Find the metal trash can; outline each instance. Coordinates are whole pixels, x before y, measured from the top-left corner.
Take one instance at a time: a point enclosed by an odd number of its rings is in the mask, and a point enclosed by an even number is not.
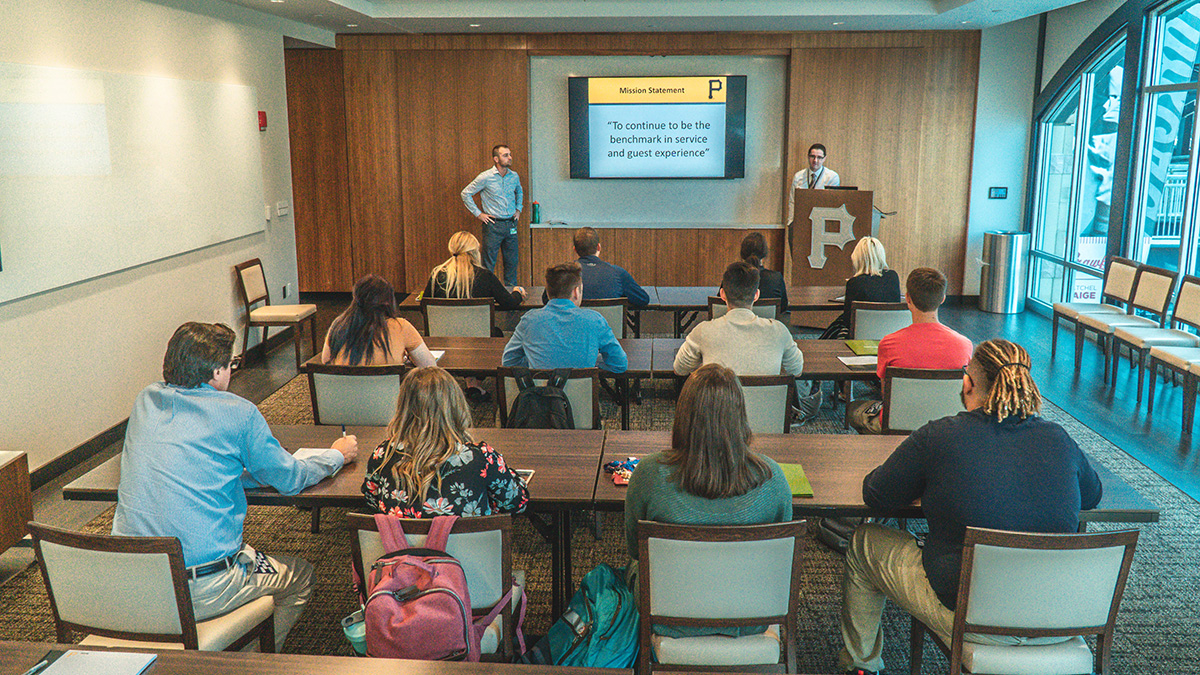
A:
[[[979,306],[982,311],[1000,314],[1011,314],[1023,312],[1025,307],[1027,282],[1027,268],[1032,234],[1025,232],[1012,232],[995,231],[984,233]]]

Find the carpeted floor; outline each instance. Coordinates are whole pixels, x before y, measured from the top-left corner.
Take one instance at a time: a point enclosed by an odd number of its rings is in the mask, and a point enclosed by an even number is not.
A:
[[[1200,595],[1200,505],[1053,405],[1046,405],[1045,416],[1064,425],[1090,456],[1120,475],[1163,511],[1160,523],[1143,526],[1136,559],[1119,618],[1113,658],[1113,673],[1200,673],[1200,625],[1197,599]],[[356,607],[349,574],[349,535],[342,510],[328,509],[323,513],[321,535],[308,532],[308,514],[288,507],[251,507],[246,523],[246,541],[267,551],[300,555],[316,564],[317,588],[312,602],[286,643],[284,651],[314,654],[343,654],[348,651],[337,621]],[[842,559],[811,539],[805,549],[803,588],[799,614],[799,672],[832,672],[841,641],[838,629]],[[31,567],[0,587],[0,639],[51,640],[55,636],[43,585],[36,567]],[[514,566],[527,570],[530,588],[530,610],[525,631],[543,634],[550,623],[548,548],[524,519],[516,519]],[[602,540],[596,541],[587,529],[577,529],[573,541],[575,580],[600,561],[620,566],[625,564],[620,514],[604,514]],[[259,405],[271,423],[312,423],[306,379],[296,378]],[[631,425],[634,429],[668,429],[673,415],[673,387],[665,381],[645,382],[643,404],[633,407]],[[885,614],[886,660],[892,673],[908,669],[907,616],[890,606]],[[806,433],[841,433],[839,413],[826,406],[820,418],[799,431]],[[945,671],[945,661],[932,645],[925,645],[926,672]],[[494,405],[485,404],[473,406],[477,427],[493,425]],[[606,399],[602,407],[606,428],[619,428],[617,409]],[[112,511],[89,523],[88,530],[106,531]]]

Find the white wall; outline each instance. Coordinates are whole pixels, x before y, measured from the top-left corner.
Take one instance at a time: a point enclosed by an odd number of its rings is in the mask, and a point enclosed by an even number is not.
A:
[[[963,285],[963,295],[979,294],[981,252],[984,232],[993,230],[1014,231],[1022,229],[1025,198],[1027,190],[1026,172],[1033,102],[1038,28],[1037,16],[983,30],[981,34],[980,59],[966,252]],[[988,199],[989,187],[1007,187],[1007,199]]]
[[[227,322],[239,331],[243,323],[231,266],[254,256],[264,259],[274,301],[281,301],[281,285],[296,282],[294,226],[290,216],[272,218],[264,232],[0,305],[0,341],[5,359],[0,378],[0,449],[27,450],[33,470],[126,418],[136,394],[145,385],[161,378],[161,361],[167,339],[179,324],[188,320]],[[154,3],[135,0],[11,0],[0,5],[0,61],[248,85],[257,89],[260,108],[268,113],[269,129],[260,134],[264,196],[267,203],[292,202],[283,58],[283,34],[329,45],[333,37],[213,0],[166,0]],[[73,261],[52,259],[47,265],[70,265]],[[4,237],[20,237],[20,232],[5,232]],[[129,194],[131,204],[140,196]]]
[[[1083,2],[1047,13],[1042,81],[1037,85],[1040,92],[1084,40],[1122,5],[1125,0],[1087,0]]]

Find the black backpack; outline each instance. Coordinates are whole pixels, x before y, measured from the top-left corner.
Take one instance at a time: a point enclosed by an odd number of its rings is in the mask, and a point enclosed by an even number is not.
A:
[[[556,369],[546,385],[534,386],[531,370],[525,368],[516,368],[513,373],[520,392],[515,397],[507,423],[507,428],[552,429],[575,429],[572,407],[564,389],[570,373],[570,369]]]

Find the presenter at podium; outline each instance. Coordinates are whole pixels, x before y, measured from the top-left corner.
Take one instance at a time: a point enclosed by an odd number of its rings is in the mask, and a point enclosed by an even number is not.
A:
[[[519,252],[517,228],[523,199],[523,193],[517,173],[511,169],[512,155],[510,147],[500,144],[492,149],[493,167],[482,172],[461,192],[463,203],[472,215],[483,222],[483,247],[482,264],[490,271],[495,271],[498,255],[502,250],[504,261],[504,282],[510,289],[518,284],[518,258]],[[483,209],[476,205],[474,197],[480,193]]]
[[[808,167],[796,173],[793,178],[791,189],[789,193],[789,213],[787,222],[790,224],[794,219],[794,195],[796,189],[824,189],[828,187],[836,187],[840,185],[840,177],[836,172],[824,166],[827,153],[824,145],[816,142],[808,149]]]

